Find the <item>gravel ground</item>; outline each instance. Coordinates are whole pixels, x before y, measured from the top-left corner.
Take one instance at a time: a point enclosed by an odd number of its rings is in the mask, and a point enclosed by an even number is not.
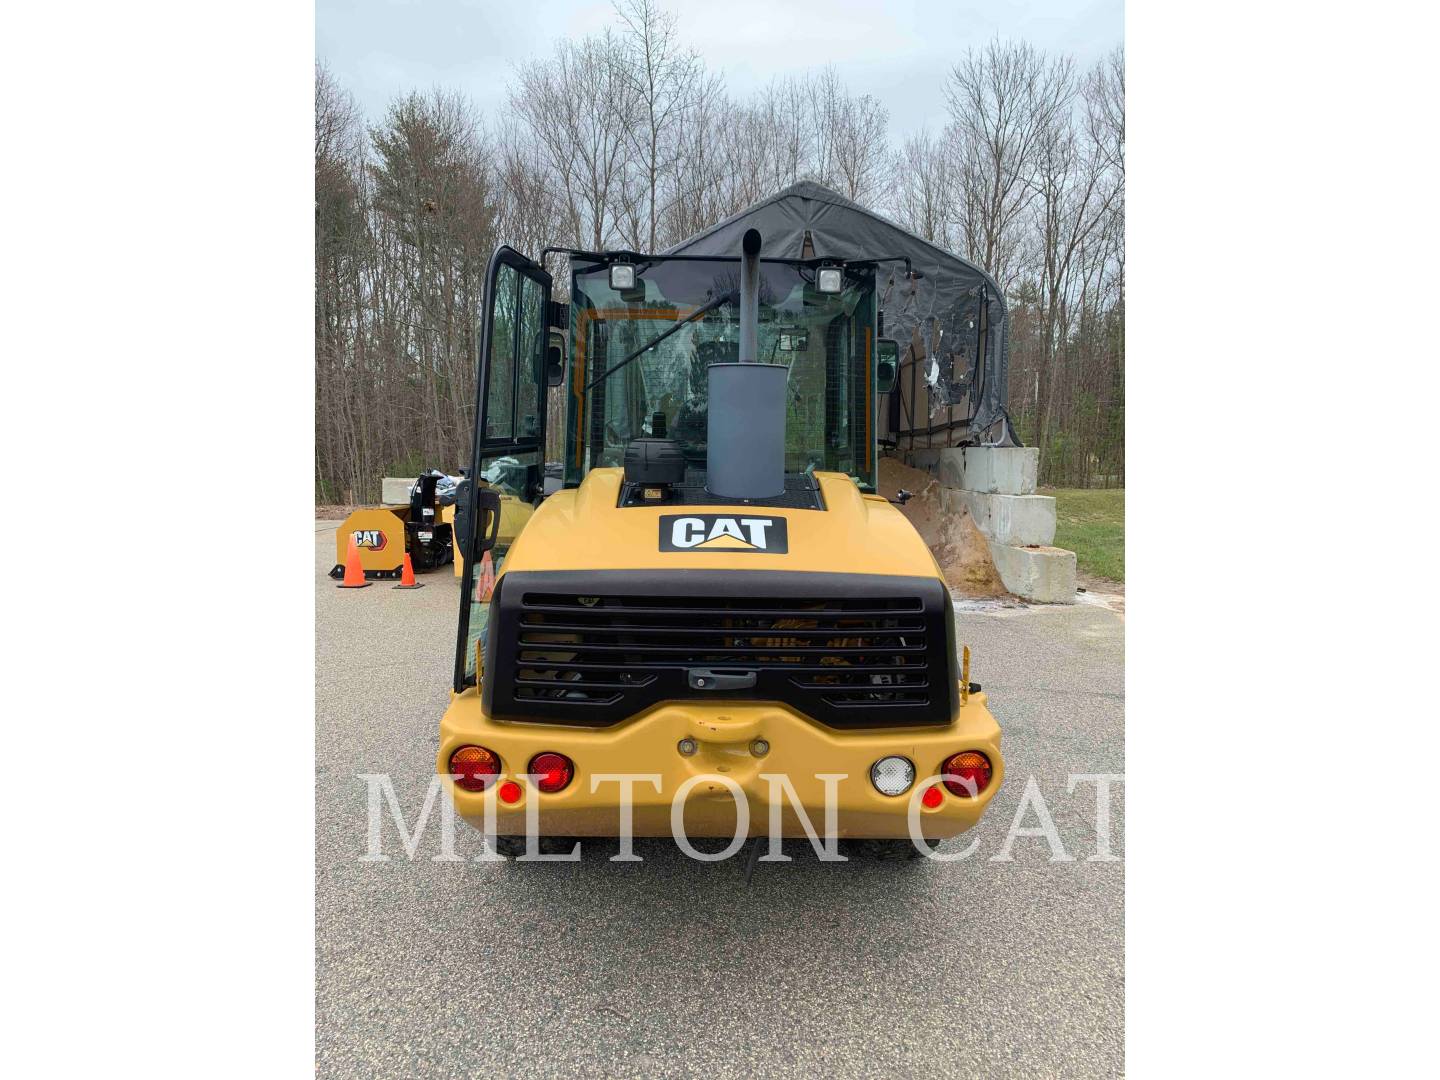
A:
[[[741,859],[703,865],[682,857],[669,841],[636,840],[643,863],[609,863],[615,845],[598,845],[576,864],[474,863],[479,836],[459,822],[455,848],[467,861],[438,863],[439,832],[432,824],[410,861],[387,815],[384,862],[360,862],[367,845],[366,773],[388,773],[411,825],[422,805],[451,676],[458,588],[448,569],[422,576],[423,590],[394,592],[389,582],[343,592],[324,573],[334,563],[334,522],[316,522],[316,824],[317,1072],[323,1076],[730,1076],[817,1075],[1112,1076],[1123,1072],[1123,862],[1086,861],[1096,850],[1094,784],[1065,791],[1071,773],[1123,773],[1123,617],[1105,608],[961,604],[957,625],[973,651],[972,678],[983,683],[1005,734],[1007,781],[976,831],[941,847],[955,852],[980,839],[975,855],[959,863],[819,863],[803,844],[788,864],[759,864],[747,889]],[[1054,862],[1044,837],[1015,838],[1012,861],[997,861],[1029,777],[1034,776],[1073,862]],[[1123,783],[1111,799],[1111,848],[1123,856]]]

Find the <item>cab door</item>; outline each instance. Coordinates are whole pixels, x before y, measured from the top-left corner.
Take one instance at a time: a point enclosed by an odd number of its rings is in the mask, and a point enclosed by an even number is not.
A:
[[[487,605],[476,597],[477,562],[494,544],[498,528],[498,492],[532,504],[543,496],[547,374],[548,316],[552,279],[542,267],[506,245],[495,251],[487,270],[478,339],[477,402],[465,534],[456,538],[464,563],[456,677],[457,691],[475,680],[475,646],[484,624]]]

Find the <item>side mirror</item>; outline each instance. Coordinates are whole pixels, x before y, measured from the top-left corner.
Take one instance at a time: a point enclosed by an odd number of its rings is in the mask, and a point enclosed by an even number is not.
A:
[[[882,394],[892,393],[896,384],[899,362],[899,343],[893,339],[880,338],[877,342],[877,393]]]
[[[564,378],[564,369],[563,352],[559,346],[552,344],[547,349],[546,371],[547,385],[553,387],[562,385]]]

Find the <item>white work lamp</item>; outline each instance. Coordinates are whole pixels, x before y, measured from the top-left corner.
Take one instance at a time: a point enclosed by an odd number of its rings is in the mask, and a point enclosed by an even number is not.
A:
[[[633,263],[616,263],[609,265],[609,285],[613,291],[624,291],[634,289],[636,282],[636,269]]]

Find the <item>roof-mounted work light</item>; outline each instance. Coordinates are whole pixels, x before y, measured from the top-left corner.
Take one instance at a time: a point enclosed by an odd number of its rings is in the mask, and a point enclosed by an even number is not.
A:
[[[833,294],[840,293],[843,288],[843,271],[841,267],[831,266],[823,266],[818,269],[816,284],[818,291],[823,294]]]
[[[630,263],[615,262],[609,266],[609,284],[611,289],[615,291],[624,291],[634,289],[636,282],[636,266]]]

